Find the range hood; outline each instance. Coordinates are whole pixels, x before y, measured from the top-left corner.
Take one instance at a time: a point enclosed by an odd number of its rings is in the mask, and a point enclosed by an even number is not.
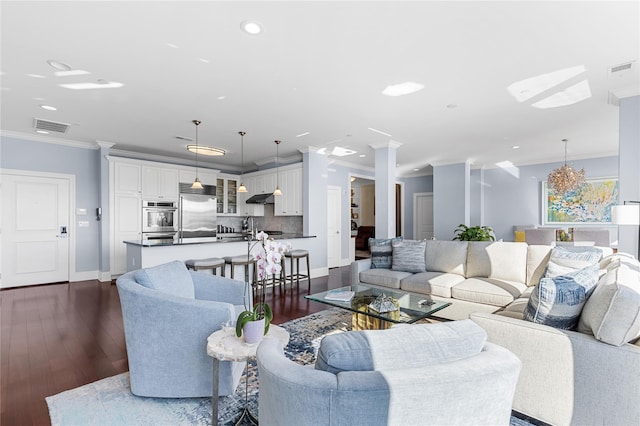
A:
[[[247,204],[274,204],[274,197],[272,193],[267,193],[269,194],[257,194],[252,196],[248,199],[246,201]]]

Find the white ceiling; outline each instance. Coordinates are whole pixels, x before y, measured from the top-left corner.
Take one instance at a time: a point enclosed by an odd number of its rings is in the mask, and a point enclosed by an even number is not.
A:
[[[569,160],[618,154],[618,108],[607,101],[610,93],[639,94],[640,13],[638,1],[572,2],[241,2],[57,2],[1,1],[1,127],[4,134],[89,143],[100,141],[115,143],[114,149],[192,160],[178,136],[195,137],[193,119],[200,119],[199,143],[224,148],[229,154],[215,159],[199,157],[212,167],[236,169],[241,165],[239,130],[245,131],[245,163],[247,170],[275,157],[275,139],[281,139],[280,157],[295,157],[302,150],[339,146],[355,150],[357,154],[335,159],[366,167],[374,167],[374,147],[394,141],[402,145],[396,150],[399,175],[421,174],[427,166],[472,160],[475,168],[508,160],[518,165],[562,160],[564,152],[563,138],[569,138]],[[513,82],[581,64],[587,72],[529,101],[518,103],[505,89]],[[580,81],[587,77],[593,97],[573,105],[550,109],[535,109],[531,104]],[[66,134],[36,135],[33,117],[72,124]],[[422,83],[426,88],[409,96],[391,97],[380,94],[386,86],[407,81]],[[62,88],[58,84],[101,80],[124,83],[122,88],[78,91]],[[46,61],[53,59],[92,74],[58,78]],[[240,22],[254,18],[264,26],[264,33],[254,37],[241,31]],[[632,71],[611,77],[607,68],[635,60]],[[41,104],[55,105],[57,111],[42,110]],[[378,129],[392,135],[386,137],[367,128]]]

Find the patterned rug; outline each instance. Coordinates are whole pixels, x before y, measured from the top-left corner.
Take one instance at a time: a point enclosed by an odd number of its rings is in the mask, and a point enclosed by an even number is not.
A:
[[[129,384],[129,373],[124,373],[46,398],[51,420],[53,426],[83,426],[90,425],[113,426],[152,425],[156,426],[173,425],[211,425],[211,406],[209,398],[195,398],[173,399],[137,397],[131,394]],[[334,308],[281,324],[292,336],[285,350],[287,357],[301,364],[313,364],[321,339],[325,335],[347,331],[351,325],[351,316],[348,312]],[[245,382],[243,377],[234,395],[219,398],[219,424],[226,426],[233,425],[244,402],[245,394]],[[258,406],[257,366],[254,361],[249,363],[248,385],[250,410],[257,418]],[[512,415],[510,426],[528,426],[533,424]]]

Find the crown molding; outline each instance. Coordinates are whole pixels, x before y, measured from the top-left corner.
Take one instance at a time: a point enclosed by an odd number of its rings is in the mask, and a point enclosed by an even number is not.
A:
[[[95,150],[100,148],[96,142],[84,142],[45,136],[46,135],[34,134],[28,134],[4,130],[0,130],[0,135],[4,137],[10,137],[18,139],[52,144],[61,145],[84,149],[90,149]]]

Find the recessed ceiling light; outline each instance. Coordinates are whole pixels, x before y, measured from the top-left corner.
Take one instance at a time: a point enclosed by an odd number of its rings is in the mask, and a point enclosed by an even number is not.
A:
[[[296,137],[302,137],[310,134],[310,132],[306,132],[296,135]]]
[[[421,169],[418,168],[414,168],[413,171],[418,171]]]
[[[203,63],[209,63],[210,61],[206,59],[202,58],[200,58],[199,61]]]
[[[207,146],[199,145],[187,145],[187,150],[191,152],[196,153],[196,152],[201,155],[214,156],[221,156],[225,155],[225,151],[221,149]]]
[[[389,137],[393,136],[391,134],[378,130],[374,128],[369,127],[368,129],[371,131],[384,135]]]
[[[43,79],[47,77],[42,75],[36,74],[25,74],[28,76],[34,78]]]
[[[48,105],[40,105],[41,108],[47,110],[52,111],[56,111],[57,109],[56,107]]]
[[[176,139],[184,141],[192,142],[193,140],[193,139],[189,137],[179,136],[175,136]]]
[[[58,70],[63,71],[69,71],[72,69],[71,66],[65,63],[55,60],[48,60],[47,63],[52,67]]]
[[[516,145],[512,146],[512,149],[518,149],[521,147],[519,145]]]
[[[91,82],[81,83],[61,84],[58,86],[65,88],[75,90],[102,89],[117,88],[124,87],[124,83],[114,82],[107,82],[103,80],[99,80],[95,83],[89,83]]]
[[[177,49],[178,47],[178,46],[172,43],[166,43],[167,46],[172,48]]]
[[[261,33],[262,31],[262,25],[258,22],[250,20],[245,20],[247,21],[243,21],[240,25],[242,30],[248,34],[253,35],[257,35]]]
[[[425,86],[422,84],[408,81],[400,84],[392,85],[387,86],[381,93],[388,96],[398,96],[407,95],[422,90]]]
[[[458,105],[454,104],[448,104],[447,103],[446,108],[450,109],[454,109],[458,107]]]
[[[366,157],[366,155],[364,154],[360,154],[359,157],[362,158]]]
[[[44,130],[36,130],[37,133],[44,134],[49,134],[49,132]]]
[[[216,99],[219,100],[223,100],[227,97],[225,96],[220,96]]]

